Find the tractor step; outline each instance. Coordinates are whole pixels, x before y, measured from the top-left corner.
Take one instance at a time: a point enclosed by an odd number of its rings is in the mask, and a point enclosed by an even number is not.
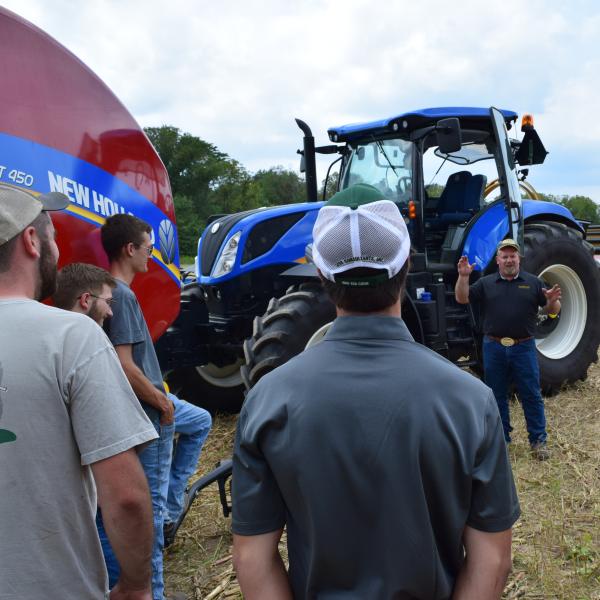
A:
[[[469,320],[470,316],[468,313],[462,312],[456,312],[449,310],[448,310],[445,315],[447,319],[463,320],[464,321]]]
[[[469,367],[477,366],[478,362],[474,360],[464,360],[454,361],[454,364],[462,368]]]
[[[446,342],[450,345],[460,345],[473,344],[475,339],[471,336],[467,337],[457,338],[451,338],[449,337]]]

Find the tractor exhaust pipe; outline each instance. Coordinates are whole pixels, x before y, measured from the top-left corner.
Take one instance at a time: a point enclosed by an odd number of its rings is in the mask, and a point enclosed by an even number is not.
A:
[[[304,167],[307,195],[308,202],[314,202],[318,200],[317,193],[317,180],[316,171],[315,148],[314,138],[308,125],[303,121],[296,118],[295,120],[298,126],[302,131],[304,135],[303,142],[303,151],[299,151],[303,158],[302,163]]]

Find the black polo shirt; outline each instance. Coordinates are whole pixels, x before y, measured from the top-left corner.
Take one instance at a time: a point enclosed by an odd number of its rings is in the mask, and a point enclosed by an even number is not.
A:
[[[526,338],[535,334],[535,325],[539,306],[546,306],[547,300],[543,292],[545,286],[539,278],[531,274],[521,270],[516,278],[509,280],[502,278],[498,272],[484,277],[469,287],[469,301],[481,305],[483,315],[483,334],[499,337]]]
[[[295,600],[396,600],[449,600],[464,557],[462,537],[465,524],[487,533],[509,529],[518,517],[519,508],[496,402],[488,387],[426,347],[414,342],[401,318],[379,316],[338,317],[324,340],[263,377],[247,396],[239,418],[233,462],[233,532],[242,535],[259,535],[287,526],[290,578]]]

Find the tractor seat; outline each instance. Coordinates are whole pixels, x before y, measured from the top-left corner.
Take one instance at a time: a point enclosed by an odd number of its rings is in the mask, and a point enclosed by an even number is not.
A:
[[[450,175],[437,205],[437,216],[427,219],[426,229],[437,231],[447,229],[449,225],[460,224],[469,221],[475,213],[479,211],[487,178],[482,175],[473,175],[466,170]]]

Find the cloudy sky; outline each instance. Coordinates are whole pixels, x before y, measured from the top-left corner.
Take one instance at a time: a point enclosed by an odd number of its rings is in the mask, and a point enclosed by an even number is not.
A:
[[[209,141],[253,171],[276,165],[297,169],[301,135],[293,120],[296,116],[309,123],[318,143],[327,143],[326,128],[343,123],[372,120],[419,108],[438,106],[496,106],[534,114],[536,127],[550,154],[543,165],[531,169],[529,181],[541,192],[560,194],[586,194],[600,203],[600,4],[594,0],[543,0],[488,2],[427,0],[378,2],[362,0],[306,0],[294,3],[284,0],[168,0],[3,0],[2,5],[38,25],[77,55],[108,84],[142,126],[173,125]]]

